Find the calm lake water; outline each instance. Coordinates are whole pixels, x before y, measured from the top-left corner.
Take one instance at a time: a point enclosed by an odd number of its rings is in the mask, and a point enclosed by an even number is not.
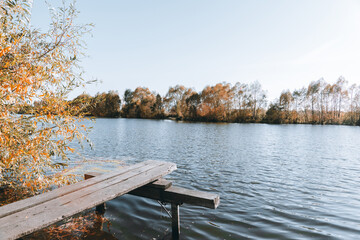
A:
[[[119,164],[131,164],[150,159],[175,162],[179,168],[167,177],[177,185],[192,189],[217,193],[221,198],[220,206],[215,210],[185,205],[180,207],[182,239],[360,239],[360,127],[335,126],[287,125],[186,123],[165,120],[118,119],[97,119],[90,136],[94,144],[94,151],[84,148],[83,155],[95,164],[88,164],[97,170],[111,170]],[[156,201],[130,196],[123,196],[107,203],[106,217],[111,221],[110,233],[119,239],[162,239],[171,232],[171,221]]]

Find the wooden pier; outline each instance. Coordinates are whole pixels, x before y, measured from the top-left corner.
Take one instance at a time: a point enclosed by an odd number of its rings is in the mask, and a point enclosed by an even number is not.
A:
[[[86,181],[82,181],[72,185],[67,185],[49,192],[6,205],[0,208],[0,239],[16,239],[34,232],[88,209],[95,207],[100,214],[105,211],[104,203],[127,193],[158,200],[162,202],[171,203],[172,221],[172,233],[173,239],[179,239],[180,233],[180,229],[179,206],[184,203],[211,208],[216,208],[219,204],[219,195],[196,191],[173,186],[171,182],[161,178],[176,169],[175,163],[156,161],[146,161],[144,162],[128,166],[121,169],[107,174],[89,173],[85,175]]]

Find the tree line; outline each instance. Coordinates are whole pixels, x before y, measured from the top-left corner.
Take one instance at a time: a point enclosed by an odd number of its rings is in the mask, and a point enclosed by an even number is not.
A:
[[[102,93],[92,97],[87,94],[83,94],[74,99],[70,105],[75,109],[89,116],[134,118],[159,119],[169,118],[188,121],[217,122],[258,123],[289,124],[335,124],[360,125],[360,85],[353,84],[349,85],[344,77],[339,77],[335,83],[328,83],[322,78],[316,81],[312,81],[308,86],[292,91],[284,90],[277,99],[269,103],[266,92],[258,81],[248,84],[238,82],[234,85],[224,82],[211,86],[207,86],[199,92],[181,85],[170,87],[164,97],[146,87],[138,87],[134,90],[129,89],[125,90],[122,100],[117,92]]]
[[[120,107],[121,100],[119,94],[115,91],[110,91],[107,93],[98,93],[93,97],[86,93],[81,94],[74,99],[70,101],[66,101],[62,103],[65,110],[69,112],[73,116],[87,116],[102,117],[113,118],[120,117]],[[44,108],[45,108],[49,105],[49,101],[39,100],[41,101],[36,101],[32,104],[24,104],[18,107],[17,113],[22,114],[42,114]]]
[[[327,82],[322,78],[316,81],[312,81],[308,86],[291,92],[288,90],[282,92],[280,96],[275,102],[271,103],[266,115],[264,121],[270,123],[300,123],[323,124],[333,124],[360,125],[360,86],[355,84],[349,85],[344,77],[339,77],[336,82],[332,84]]]
[[[170,87],[164,97],[146,87],[138,87],[134,90],[126,89],[123,95],[122,100],[117,91],[110,91],[106,93],[98,93],[93,97],[88,94],[84,93],[70,101],[68,105],[74,115],[80,115],[100,117],[113,117],[159,119],[168,118],[187,121],[216,122],[257,123],[288,124],[335,124],[360,125],[360,85],[353,84],[349,85],[344,77],[339,77],[335,83],[328,83],[322,78],[316,81],[312,81],[308,86],[292,91],[284,90],[276,100],[268,102],[267,93],[258,81],[248,84],[238,82],[234,85],[224,82],[211,86],[207,86],[199,92],[181,85]],[[34,103],[35,108],[41,103]]]
[[[206,86],[201,92],[197,92],[193,89],[180,85],[170,87],[164,98],[147,88],[139,87],[134,90],[127,89],[124,94],[124,100],[121,111],[121,116],[128,118],[174,118],[178,120],[213,122],[259,122],[265,117],[266,99],[266,93],[262,88],[259,82],[255,82],[251,84],[245,84],[237,83],[233,86],[229,83],[219,83],[214,86]]]
[[[121,101],[120,97],[118,93],[114,91],[110,91],[107,93],[99,93],[92,97],[88,94],[84,93],[80,95],[71,101],[69,102],[69,106],[73,113],[73,115],[95,116],[98,117],[106,117],[111,118],[120,117],[120,107]]]

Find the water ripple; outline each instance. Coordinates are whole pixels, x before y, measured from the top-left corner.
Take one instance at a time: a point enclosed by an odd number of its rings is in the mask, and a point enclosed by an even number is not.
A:
[[[83,150],[86,159],[93,159],[87,164],[87,169],[94,167],[111,170],[115,163],[105,163],[98,165],[99,161],[113,159],[130,164],[150,159],[176,162],[179,169],[167,177],[177,185],[192,189],[218,193],[221,197],[221,204],[218,209],[212,210],[186,205],[181,206],[181,231],[184,239],[360,239],[360,197],[358,193],[360,186],[359,176],[360,172],[360,127],[295,125],[284,126],[255,124],[223,124],[181,123],[172,121],[128,119],[98,119],[90,136],[95,146],[95,151]],[[124,196],[108,203],[106,215],[111,221],[110,231],[119,239],[167,239],[171,230],[171,221],[156,201],[130,196]]]

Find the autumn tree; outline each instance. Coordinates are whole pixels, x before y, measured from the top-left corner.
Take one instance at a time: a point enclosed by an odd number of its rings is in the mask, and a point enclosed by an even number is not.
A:
[[[237,82],[232,89],[232,91],[234,95],[233,100],[233,105],[234,111],[233,121],[238,122],[247,122],[251,121],[252,116],[253,112],[250,108],[250,96],[249,85],[247,84]]]
[[[307,96],[310,100],[311,108],[311,118],[312,123],[315,123],[316,121],[316,104],[318,100],[318,94],[320,91],[320,84],[321,80],[317,80],[319,81],[313,81],[309,84],[307,92]]]
[[[254,121],[256,121],[263,116],[259,116],[259,110],[260,110],[266,107],[267,102],[266,98],[267,98],[265,90],[263,90],[261,84],[257,81],[256,81],[249,85],[249,105],[252,110],[252,117]]]
[[[292,93],[288,90],[286,90],[281,93],[279,101],[279,104],[282,109],[282,110],[284,113],[284,121],[287,123],[295,123],[298,117],[298,116],[297,112],[291,109],[293,104],[294,100]]]
[[[149,89],[144,87],[144,88],[139,87],[137,88],[136,88],[133,94],[133,100],[136,104],[138,111],[137,115],[141,118],[153,118],[153,107],[156,101],[156,95],[149,90]]]
[[[219,83],[214,86],[209,86],[205,87],[201,93],[202,102],[199,106],[199,115],[208,121],[227,121],[230,114],[232,102],[233,94],[230,84],[226,83]]]
[[[127,89],[124,94],[124,104],[122,110],[121,116],[129,118],[153,118],[162,111],[162,100],[157,97],[155,93],[151,92],[148,88],[142,87],[138,87],[133,91]]]
[[[151,109],[153,113],[153,117],[159,119],[161,119],[165,117],[164,109],[164,105],[163,98],[159,95],[161,94],[157,94],[156,97],[156,99]]]
[[[110,91],[107,93],[100,93],[96,94],[96,96],[90,99],[89,106],[88,114],[91,116],[100,117],[115,118],[120,116],[120,107],[121,101],[118,93],[114,91]]]
[[[90,116],[92,115],[91,110],[91,106],[93,99],[90,95],[86,93],[82,93],[70,102],[69,107],[71,112],[73,116],[80,116],[78,115]],[[24,113],[29,113],[29,111],[25,111]],[[33,108],[34,111],[37,111],[35,110],[37,109]]]
[[[187,98],[186,99],[187,111],[185,115],[185,119],[188,120],[195,121],[199,120],[199,115],[198,110],[202,100],[201,99],[201,95],[195,92],[192,95]]]
[[[344,104],[347,99],[348,95],[347,85],[348,83],[343,76],[340,76],[336,82],[335,85],[335,89],[337,100],[338,105],[337,108],[337,112],[336,114],[339,119],[341,116],[342,111],[343,107]]]
[[[234,98],[233,100],[234,106],[232,106],[236,109],[242,110],[243,109],[246,107],[246,102],[248,89],[248,85],[243,83],[237,82],[232,89],[232,90],[234,94]]]
[[[281,106],[280,107],[278,103],[271,103],[269,108],[266,112],[264,120],[264,122],[272,124],[283,124],[285,120],[285,115]]]
[[[124,117],[129,117],[130,115],[130,110],[134,109],[133,108],[133,104],[134,104],[132,100],[133,98],[133,91],[130,89],[126,89],[123,96],[123,103],[121,110],[121,116]]]
[[[295,90],[292,92],[293,104],[293,109],[297,114],[296,118],[294,123],[304,123],[305,121],[306,107],[305,109],[306,95],[307,90],[304,86],[303,88]]]
[[[171,116],[179,119],[183,119],[188,109],[187,108],[186,99],[195,93],[193,89],[184,87],[183,85],[177,85],[173,87],[170,87],[164,99],[164,101],[166,108],[166,113]]]
[[[264,122],[275,124],[284,124],[295,123],[297,119],[297,113],[296,111],[291,109],[292,106],[294,101],[293,94],[288,90],[281,92],[280,98],[271,103],[269,108],[266,112],[264,120]]]
[[[64,166],[64,162],[68,159],[68,152],[73,150],[68,145],[75,139],[84,139],[82,126],[78,123],[81,117],[73,117],[68,107],[67,96],[70,91],[84,83],[78,63],[83,51],[81,39],[84,34],[89,31],[89,25],[75,25],[75,19],[77,12],[72,3],[50,11],[52,21],[47,32],[41,32],[30,25],[32,1],[18,0],[0,0],[0,19],[0,185],[5,185],[11,187],[25,187],[34,190],[56,183],[63,183],[69,179],[59,174],[51,174],[58,166]],[[19,107],[32,105],[34,101],[42,102],[37,112],[30,115],[17,115]]]
[[[349,88],[348,90],[349,94],[349,103],[350,105],[348,111],[349,109],[349,124],[354,125],[357,123],[358,119],[360,120],[359,114],[360,112],[360,86],[355,85],[357,84],[352,84]]]

